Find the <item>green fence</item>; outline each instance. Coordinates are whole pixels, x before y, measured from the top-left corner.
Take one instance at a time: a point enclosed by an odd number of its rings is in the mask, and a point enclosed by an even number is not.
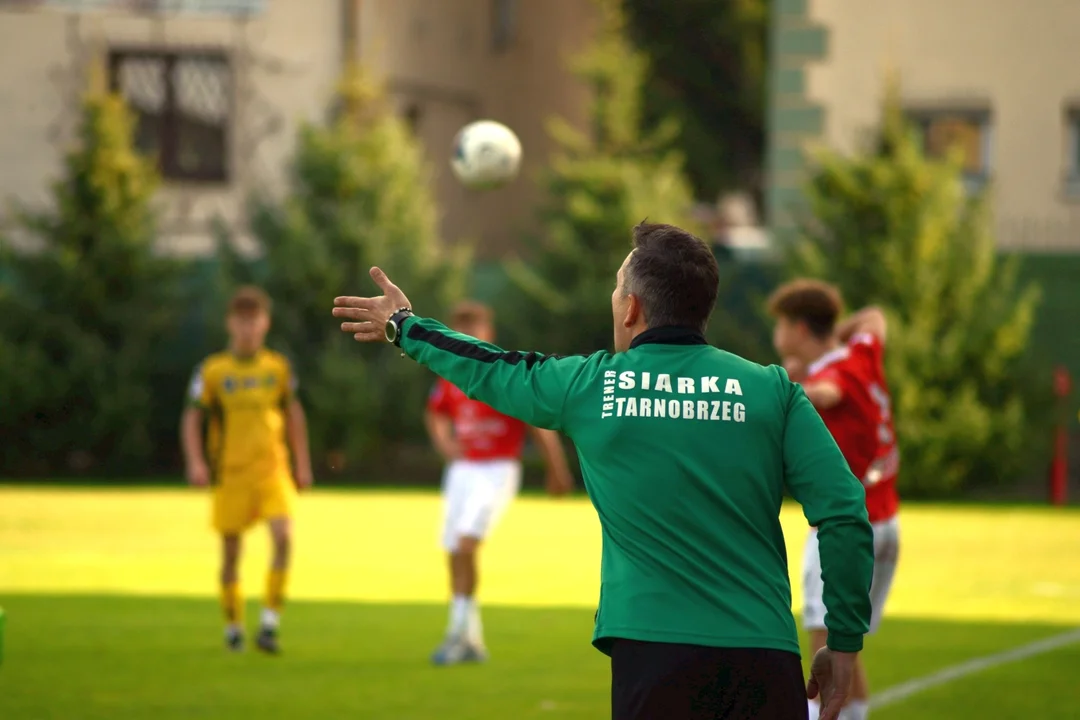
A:
[[[1057,255],[1027,254],[1022,257],[1022,278],[1039,283],[1042,290],[1042,300],[1029,352],[1034,360],[1047,368],[1062,365],[1068,369],[1074,380],[1074,385],[1080,384],[1080,254],[1061,254]],[[1080,394],[1074,392],[1073,402],[1080,410]],[[1076,412],[1069,414],[1076,423]]]

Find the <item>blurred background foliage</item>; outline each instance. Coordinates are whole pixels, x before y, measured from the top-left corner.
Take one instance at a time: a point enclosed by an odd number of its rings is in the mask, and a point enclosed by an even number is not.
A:
[[[321,480],[391,483],[434,482],[438,460],[426,450],[420,411],[432,376],[381,347],[359,347],[340,334],[328,313],[330,298],[368,286],[367,267],[377,261],[409,292],[417,306],[444,309],[477,289],[483,269],[486,298],[497,304],[502,342],[527,349],[572,353],[610,347],[614,273],[630,247],[630,227],[646,218],[695,228],[693,203],[736,188],[761,195],[768,10],[765,0],[600,1],[603,24],[593,45],[575,60],[574,69],[592,91],[588,128],[581,132],[557,117],[549,125],[558,148],[541,179],[546,192],[534,233],[518,244],[522,253],[493,268],[474,265],[468,250],[443,243],[421,147],[386,102],[382,88],[357,67],[345,75],[324,121],[301,126],[284,196],[251,196],[246,219],[262,254],[253,258],[222,224],[213,261],[188,264],[154,253],[156,173],[132,147],[132,117],[115,95],[93,94],[82,108],[82,130],[53,191],[54,209],[39,213],[17,211],[17,238],[7,238],[0,259],[0,472],[6,476],[148,476],[178,471],[176,421],[191,370],[203,355],[222,347],[224,298],[239,283],[256,282],[278,299],[270,345],[291,356],[299,375]],[[880,302],[891,315],[888,366],[903,454],[902,483],[907,494],[948,495],[1042,474],[1051,413],[1046,370],[1027,351],[1039,306],[1039,288],[1022,277],[1016,261],[999,257],[989,227],[990,197],[966,191],[957,162],[927,160],[892,95],[875,144],[857,155],[817,153],[799,240],[785,250],[783,263],[744,262],[721,253],[721,292],[709,340],[759,362],[774,362],[761,302],[775,281],[797,272],[839,283],[851,307]]]

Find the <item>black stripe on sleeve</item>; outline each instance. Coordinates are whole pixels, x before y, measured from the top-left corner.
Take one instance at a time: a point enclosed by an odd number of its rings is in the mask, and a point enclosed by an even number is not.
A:
[[[407,333],[408,339],[422,342],[465,359],[486,363],[505,362],[515,365],[522,363],[530,369],[534,366],[547,360],[560,359],[559,355],[547,355],[536,352],[504,351],[494,351],[476,342],[458,339],[437,331],[423,328],[418,322],[411,323]]]

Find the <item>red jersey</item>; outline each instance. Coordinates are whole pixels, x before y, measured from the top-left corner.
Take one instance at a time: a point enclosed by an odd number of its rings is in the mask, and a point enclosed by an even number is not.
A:
[[[469,399],[461,390],[441,377],[433,388],[428,401],[428,410],[452,418],[455,435],[465,459],[474,460],[520,459],[527,429],[526,423],[502,414],[481,402]]]
[[[864,483],[869,519],[872,523],[890,519],[897,513],[899,502],[896,486],[899,458],[891,412],[891,400],[884,374],[883,355],[884,349],[878,337],[866,334],[852,336],[847,344],[828,353],[809,367],[807,382],[828,381],[836,384],[842,392],[842,400],[832,408],[819,410],[821,415],[853,472]]]

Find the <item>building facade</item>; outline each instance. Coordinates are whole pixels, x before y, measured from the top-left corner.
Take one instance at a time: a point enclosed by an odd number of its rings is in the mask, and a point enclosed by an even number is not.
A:
[[[49,183],[57,177],[63,152],[71,144],[90,67],[96,63],[139,114],[137,144],[157,157],[165,180],[160,196],[163,245],[178,253],[199,255],[212,250],[210,223],[219,217],[243,232],[245,200],[255,191],[282,192],[299,123],[324,121],[346,62],[364,62],[386,86],[397,108],[426,148],[436,194],[444,213],[440,230],[446,242],[473,241],[483,254],[495,255],[530,224],[539,190],[534,179],[552,147],[544,126],[550,116],[560,114],[575,124],[583,123],[587,89],[569,74],[566,59],[587,44],[594,26],[591,4],[577,0],[437,0],[7,0],[0,0],[0,95],[4,132],[0,134],[0,195],[37,207],[49,201]],[[511,186],[489,193],[468,192],[453,180],[447,163],[454,134],[463,124],[479,118],[493,118],[514,127],[526,149],[521,178]]]
[[[1080,3],[1073,0],[998,0],[990,4],[982,0],[858,0],[774,0],[772,29],[767,203],[768,224],[777,236],[790,236],[806,176],[808,144],[823,143],[843,151],[854,151],[878,123],[888,75],[896,75],[905,110],[921,129],[926,151],[937,154],[958,145],[964,154],[967,183],[977,186],[990,182],[998,247],[1004,252],[1022,254],[1022,279],[1039,284],[1042,297],[1029,351],[1041,366],[1061,368],[1080,379],[1080,334],[1072,330],[1080,324],[1080,72]],[[1080,429],[1072,424],[1072,457],[1080,453]],[[1080,480],[1080,471],[1073,462],[1073,477]]]
[[[956,144],[962,147],[971,184],[992,183],[999,245],[1004,250],[1046,253],[1080,253],[1080,76],[1071,69],[1080,65],[1080,3],[1070,0],[1001,0],[992,4],[975,0],[906,0],[897,3],[890,0],[776,0],[774,9],[769,167],[770,174],[769,217],[775,228],[790,227],[790,206],[798,200],[806,160],[802,151],[810,141],[851,152],[877,123],[887,74],[897,73],[906,110],[922,129],[928,152],[939,153]]]

